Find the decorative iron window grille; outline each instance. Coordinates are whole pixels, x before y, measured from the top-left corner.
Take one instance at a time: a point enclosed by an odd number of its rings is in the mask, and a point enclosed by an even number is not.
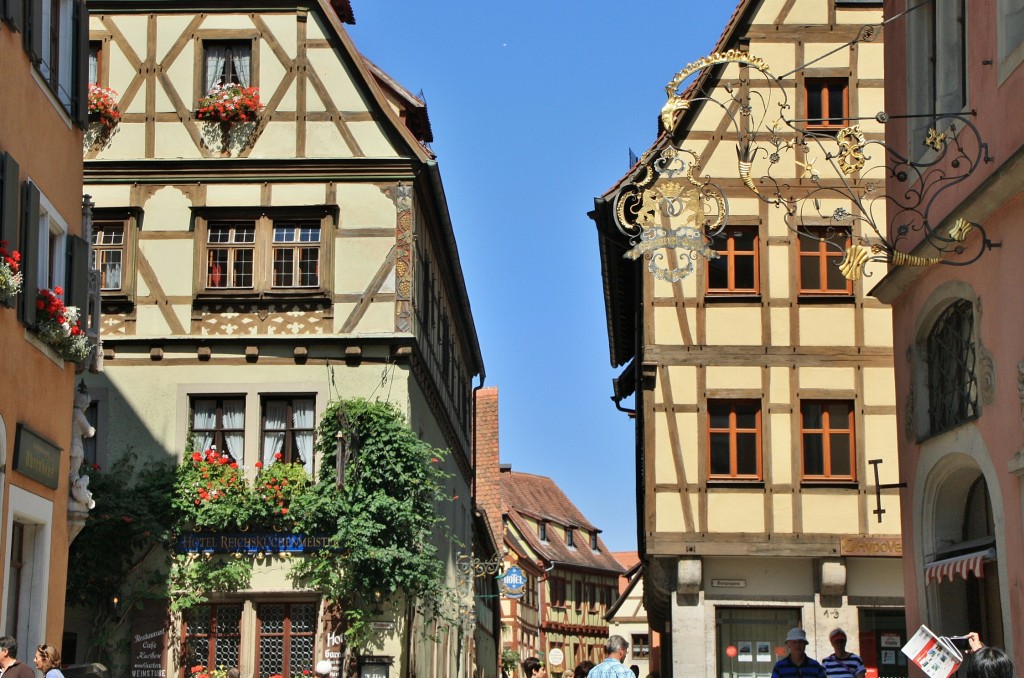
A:
[[[928,432],[933,435],[943,432],[978,416],[978,386],[975,372],[976,350],[973,339],[973,304],[967,300],[960,300],[946,309],[935,323],[927,338],[927,353],[929,400],[928,410],[930,427]]]

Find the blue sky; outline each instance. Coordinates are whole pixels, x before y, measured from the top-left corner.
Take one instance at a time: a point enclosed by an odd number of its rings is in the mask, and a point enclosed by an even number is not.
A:
[[[602,534],[611,550],[636,549],[636,521],[633,423],[611,403],[611,380],[619,371],[611,369],[595,227],[587,215],[597,197],[627,171],[629,148],[640,154],[655,140],[657,116],[665,100],[664,86],[681,67],[711,51],[736,5],[730,0],[673,3],[553,0],[500,3],[483,0],[352,0],[357,25],[347,27],[358,49],[413,93],[424,91],[435,140],[432,147],[438,157],[487,372],[486,385],[499,387],[501,458],[516,470],[552,477]]]

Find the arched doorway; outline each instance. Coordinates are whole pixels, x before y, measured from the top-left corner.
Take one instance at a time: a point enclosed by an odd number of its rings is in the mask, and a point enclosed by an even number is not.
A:
[[[930,554],[926,554],[925,578],[928,591],[929,619],[938,627],[932,630],[942,635],[964,634],[976,630],[987,644],[1002,646],[1004,641],[992,503],[985,477],[974,461],[965,455],[949,455],[947,471],[936,485],[932,509]]]

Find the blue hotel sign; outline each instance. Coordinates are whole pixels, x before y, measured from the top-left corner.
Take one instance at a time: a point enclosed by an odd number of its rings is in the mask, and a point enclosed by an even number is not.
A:
[[[506,598],[515,599],[521,598],[525,593],[527,583],[527,579],[520,568],[513,565],[507,569],[501,577],[499,581],[501,592]]]
[[[245,553],[250,554],[261,553],[308,553],[326,550],[339,550],[331,545],[331,537],[326,535],[308,535],[288,533],[221,533],[185,532],[179,537],[175,549],[180,553]]]

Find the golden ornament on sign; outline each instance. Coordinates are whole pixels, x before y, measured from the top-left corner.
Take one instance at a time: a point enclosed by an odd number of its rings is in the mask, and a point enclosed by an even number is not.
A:
[[[710,66],[728,63],[736,63],[748,65],[763,72],[768,72],[768,68],[763,59],[737,49],[732,49],[727,51],[713,53],[687,65],[684,69],[678,72],[666,86],[668,101],[663,107],[661,113],[662,124],[670,136],[676,127],[676,112],[688,110],[690,102],[677,93],[678,86],[693,74]]]
[[[958,218],[950,232],[950,237],[959,242],[963,242],[966,238],[973,228],[973,224],[970,222],[962,218]]]
[[[929,128],[927,139],[924,140],[924,144],[936,151],[941,151],[947,138],[945,133],[939,133],[933,128]]]
[[[866,141],[865,137],[859,126],[846,127],[837,134],[837,142],[839,146],[839,153],[836,159],[839,166],[843,173],[849,176],[863,168],[867,159],[863,152]]]
[[[839,267],[842,274],[847,280],[859,280],[862,276],[863,268],[872,255],[871,249],[861,245],[852,245],[848,249]]]

